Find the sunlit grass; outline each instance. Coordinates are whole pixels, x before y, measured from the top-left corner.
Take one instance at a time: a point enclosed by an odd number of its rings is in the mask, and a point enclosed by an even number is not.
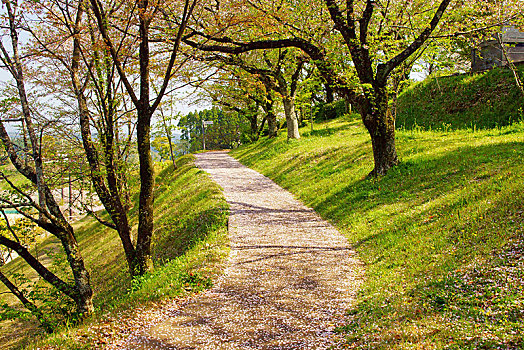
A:
[[[313,134],[304,127],[302,140],[287,142],[283,134],[274,140],[265,140],[236,149],[231,153],[245,164],[262,172],[293,193],[327,219],[334,223],[356,248],[367,269],[366,280],[357,303],[351,313],[351,322],[340,330],[348,335],[348,347],[362,349],[403,349],[408,348],[441,349],[445,348],[468,349],[523,346],[524,321],[522,287],[524,283],[522,255],[524,196],[524,124],[480,131],[469,129],[445,131],[400,130],[397,135],[397,146],[402,163],[383,177],[372,179],[366,178],[372,167],[371,142],[361,122],[339,119],[319,125]]]
[[[524,121],[524,96],[517,86],[513,73],[508,67],[501,67],[489,71],[445,77],[432,76],[405,89],[398,98],[397,121],[397,127],[411,129],[416,128],[444,130],[462,129],[466,128],[487,129],[510,125],[515,122]],[[524,67],[519,65],[518,70],[521,77],[524,77]]]

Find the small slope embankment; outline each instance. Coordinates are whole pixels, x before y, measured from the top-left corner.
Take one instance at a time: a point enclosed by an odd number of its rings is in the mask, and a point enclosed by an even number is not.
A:
[[[524,120],[524,96],[517,86],[512,71],[507,68],[497,68],[489,71],[445,77],[432,76],[425,80],[414,84],[403,91],[398,98],[397,119],[397,127],[409,129],[416,128],[439,130],[474,129],[487,129],[506,126],[516,122]],[[518,69],[521,77],[524,77],[524,65],[520,65]]]
[[[285,135],[244,146],[231,152],[232,156],[275,181],[336,226],[349,240],[366,267],[366,274],[356,306],[349,310],[350,320],[340,331],[346,336],[348,349],[524,349],[524,211],[524,122],[494,129],[435,130],[425,131],[421,128],[397,131],[397,147],[402,163],[382,178],[366,178],[373,165],[370,138],[361,122],[339,119],[318,125],[314,132],[302,128],[303,139],[296,141],[287,141]]]
[[[304,206],[289,193],[264,176],[243,166],[224,152],[210,152],[197,155],[197,165],[210,174],[211,178],[221,186],[230,206],[229,232],[231,243],[231,257],[224,275],[215,287],[197,296],[131,337],[125,342],[112,345],[112,349],[311,349],[317,350],[330,348],[336,345],[334,334],[335,327],[343,325],[346,310],[352,305],[361,280],[361,268],[346,240],[335,228],[323,220],[311,209]]]
[[[75,224],[81,250],[91,274],[91,280],[95,293],[96,315],[82,326],[58,332],[45,339],[34,342],[40,334],[34,322],[10,321],[0,321],[0,349],[15,349],[27,344],[27,348],[54,349],[99,349],[127,335],[142,323],[147,323],[163,314],[169,307],[175,307],[193,293],[209,287],[210,281],[222,272],[228,249],[227,227],[228,207],[219,187],[205,174],[194,166],[194,156],[186,156],[177,160],[178,169],[174,171],[171,165],[160,170],[156,179],[155,198],[155,231],[152,250],[155,264],[154,272],[139,279],[132,280],[128,273],[119,238],[115,232],[101,225],[93,219],[85,218]],[[62,259],[55,248],[57,241],[48,239],[39,246],[39,258],[60,274]],[[33,280],[38,279],[19,258],[1,269],[6,273],[23,273]],[[0,303],[6,302],[12,305],[17,305],[16,301],[8,296],[0,285]],[[136,231],[137,219],[137,204],[130,211],[131,223]],[[129,177],[133,183],[136,174],[130,173]],[[131,183],[131,188],[137,188],[137,184]],[[134,203],[139,203],[135,195]]]

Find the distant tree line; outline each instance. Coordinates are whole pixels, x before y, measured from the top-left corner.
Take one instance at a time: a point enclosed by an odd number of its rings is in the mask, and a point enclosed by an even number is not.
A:
[[[200,111],[191,112],[186,115],[181,117],[178,126],[181,132],[181,139],[189,142],[189,147],[188,152],[194,152],[202,149],[203,145],[203,138],[205,132],[205,143],[207,149],[229,149],[237,147],[243,140],[243,136],[247,128],[247,121],[239,112],[225,112],[217,107]],[[202,121],[210,121],[214,124],[204,126]]]

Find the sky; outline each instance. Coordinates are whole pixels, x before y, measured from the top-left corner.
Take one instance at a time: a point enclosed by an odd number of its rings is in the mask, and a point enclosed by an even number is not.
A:
[[[195,104],[196,98],[192,93],[195,90],[186,88],[181,90],[177,92],[176,97],[174,97],[174,104],[173,113],[179,113],[184,115],[197,110],[201,110],[212,107],[206,103],[201,103]],[[0,85],[9,82],[14,80],[9,73],[4,69],[0,69]],[[5,123],[6,127],[9,133],[12,134],[17,133],[13,123]],[[164,101],[170,98],[168,97],[164,97]],[[175,134],[180,134],[180,132],[175,132]]]

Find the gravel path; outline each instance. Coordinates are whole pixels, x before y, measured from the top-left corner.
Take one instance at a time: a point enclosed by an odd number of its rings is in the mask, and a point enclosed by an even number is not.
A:
[[[334,227],[322,219],[311,209],[298,202],[292,195],[264,176],[242,165],[224,152],[209,152],[197,155],[196,165],[206,171],[222,188],[231,208],[229,227],[231,242],[231,257],[224,275],[212,289],[196,296],[180,307],[169,312],[153,326],[143,330],[128,339],[120,348],[133,349],[326,349],[336,346],[335,326],[343,324],[345,313],[350,306],[361,281],[362,268],[345,239]]]

